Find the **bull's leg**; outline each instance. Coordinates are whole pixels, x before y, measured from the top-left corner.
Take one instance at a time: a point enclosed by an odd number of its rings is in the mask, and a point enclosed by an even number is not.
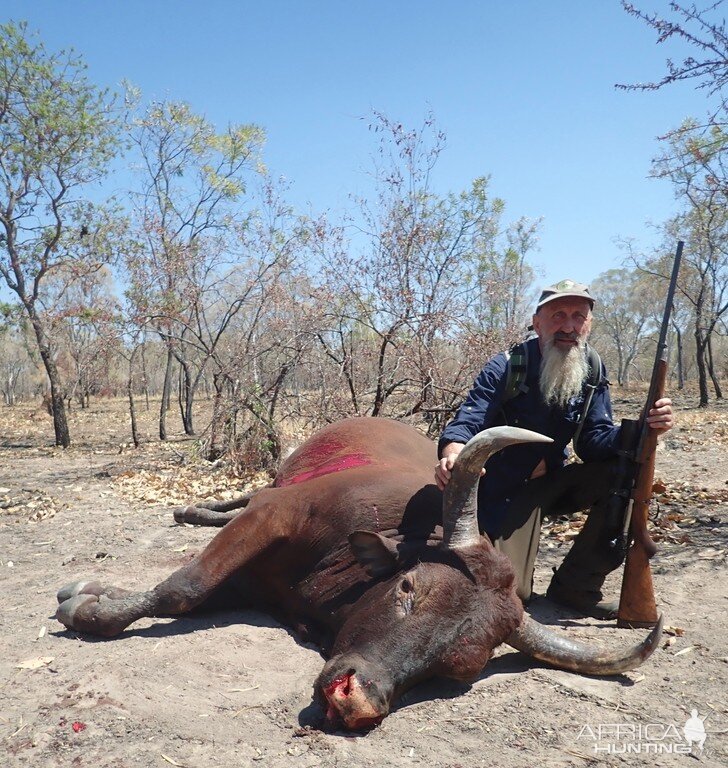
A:
[[[205,526],[222,527],[236,517],[240,510],[248,505],[255,492],[227,501],[206,501],[185,507],[178,508],[173,511],[175,521],[181,524],[185,523]]]
[[[132,592],[112,587],[106,588],[95,582],[77,582],[61,589],[58,594],[59,606],[55,617],[67,627],[79,631],[108,637],[116,635],[139,618],[181,615],[191,611],[205,601],[236,572],[242,572],[247,564],[275,543],[286,539],[289,515],[283,514],[271,503],[261,503],[237,516],[233,522],[219,533],[195,559],[175,572],[148,592]]]

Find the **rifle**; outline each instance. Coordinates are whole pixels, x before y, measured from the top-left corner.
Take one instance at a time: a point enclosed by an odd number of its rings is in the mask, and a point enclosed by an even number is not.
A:
[[[623,441],[633,441],[636,433],[633,451],[621,451],[628,454],[635,471],[623,473],[628,477],[632,475],[631,486],[624,513],[624,523],[621,536],[609,544],[626,553],[617,622],[618,627],[651,627],[657,625],[658,619],[649,560],[658,549],[647,531],[648,512],[653,489],[657,435],[654,429],[650,428],[646,421],[648,413],[656,401],[664,396],[667,367],[667,334],[684,243],[678,241],[651,379],[648,396],[639,421],[627,419],[622,421]]]

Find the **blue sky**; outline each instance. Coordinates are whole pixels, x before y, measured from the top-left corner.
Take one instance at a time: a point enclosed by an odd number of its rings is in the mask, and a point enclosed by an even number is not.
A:
[[[255,122],[267,131],[265,160],[270,170],[292,182],[290,199],[301,211],[345,208],[348,193],[366,190],[374,142],[365,120],[373,107],[414,128],[430,108],[449,139],[434,176],[438,191],[460,191],[476,176],[491,174],[493,192],[507,201],[506,217],[544,217],[539,250],[531,257],[546,283],[568,276],[587,282],[604,270],[620,266],[622,256],[613,238],[633,237],[646,246],[656,238],[648,222],[660,223],[676,209],[667,183],[647,178],[651,159],[658,151],[657,137],[689,115],[702,115],[708,106],[703,93],[685,85],[654,93],[617,92],[613,84],[660,78],[667,55],[678,56],[681,50],[657,45],[650,30],[624,12],[617,0],[551,0],[436,2],[421,0],[354,2],[271,0],[264,2],[141,0],[94,2],[90,0],[4,0],[2,19],[27,20],[49,49],[72,47],[86,59],[92,81],[115,88],[125,77],[141,88],[144,97],[182,99],[221,127],[230,122]],[[644,0],[645,7],[665,11],[667,1]]]

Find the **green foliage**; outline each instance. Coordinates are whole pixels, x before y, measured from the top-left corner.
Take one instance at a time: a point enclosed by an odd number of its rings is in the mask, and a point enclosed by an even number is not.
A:
[[[28,33],[25,23],[0,25],[0,122],[2,129],[0,136],[0,166],[5,195],[13,191],[22,201],[38,194],[40,183],[48,187],[47,194],[55,197],[62,193],[63,185],[92,181],[103,173],[116,148],[115,119],[111,102],[106,91],[100,91],[86,79],[84,63],[70,53],[48,54],[42,43],[36,43]]]
[[[28,33],[26,24],[0,24],[0,225],[3,229],[5,249],[0,250],[0,269],[12,289],[22,292],[38,291],[38,282],[46,273],[54,253],[67,235],[66,228],[78,213],[80,202],[75,187],[95,181],[105,173],[118,145],[117,125],[113,102],[107,91],[100,91],[87,80],[84,63],[70,52],[50,53]],[[75,233],[77,241],[81,224]]]

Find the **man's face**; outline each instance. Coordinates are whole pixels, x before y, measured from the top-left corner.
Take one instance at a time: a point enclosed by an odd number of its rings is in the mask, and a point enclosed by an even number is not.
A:
[[[590,303],[584,299],[576,297],[564,297],[547,303],[539,309],[537,313],[533,315],[533,327],[538,336],[542,349],[545,342],[553,340],[555,346],[565,351],[584,342],[590,333],[591,327],[592,315]]]

